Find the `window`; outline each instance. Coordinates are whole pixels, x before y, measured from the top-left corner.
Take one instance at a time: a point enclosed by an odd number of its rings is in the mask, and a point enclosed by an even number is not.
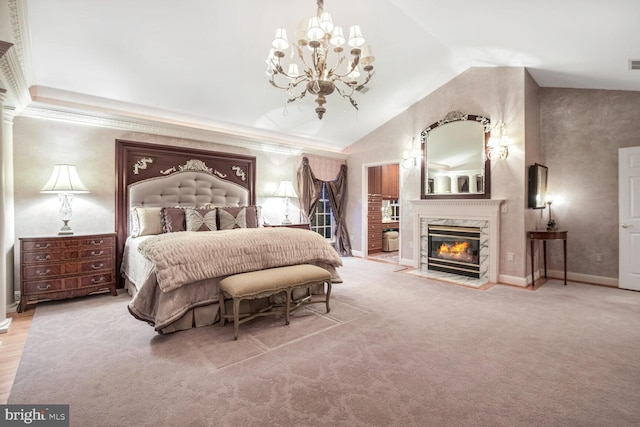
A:
[[[325,237],[327,240],[334,241],[334,230],[335,224],[325,183],[322,184],[321,195],[317,205],[314,217],[311,220],[311,229]]]

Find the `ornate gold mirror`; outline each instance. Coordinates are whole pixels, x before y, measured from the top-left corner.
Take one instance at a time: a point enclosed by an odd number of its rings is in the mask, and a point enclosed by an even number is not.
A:
[[[486,155],[487,144],[490,136],[490,120],[483,116],[464,114],[457,111],[452,111],[443,119],[424,129],[421,134],[423,161],[422,165],[421,194],[421,199],[436,198],[466,199],[471,198],[490,198],[490,163]]]

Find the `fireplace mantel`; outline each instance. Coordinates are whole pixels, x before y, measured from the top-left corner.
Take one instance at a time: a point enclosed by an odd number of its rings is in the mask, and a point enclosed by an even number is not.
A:
[[[421,224],[423,219],[443,219],[488,221],[489,225],[489,281],[497,284],[499,260],[500,205],[505,201],[501,199],[450,199],[410,200],[410,208],[414,221],[413,226],[414,234],[413,238],[414,246],[414,267],[421,268],[421,255],[422,229]]]

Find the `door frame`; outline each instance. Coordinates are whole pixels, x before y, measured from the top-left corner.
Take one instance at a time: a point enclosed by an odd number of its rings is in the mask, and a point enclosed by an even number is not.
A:
[[[632,234],[636,234],[636,238],[640,239],[640,220],[636,219],[630,218],[629,206],[623,206],[623,200],[628,201],[625,203],[631,203],[628,197],[630,189],[630,184],[631,170],[640,168],[640,146],[636,147],[627,147],[618,149],[618,193],[619,223],[618,227],[619,241],[618,262],[619,260],[618,283],[619,288],[640,291],[640,284],[634,284],[632,285],[626,282],[634,282],[631,277],[640,274],[632,272],[633,261],[631,247],[627,247],[627,244],[632,245]],[[637,162],[631,166],[628,162],[632,156],[637,158]],[[623,164],[627,172],[623,175]]]
[[[383,166],[381,165],[398,164],[399,169],[398,180],[399,189],[398,200],[400,211],[399,226],[400,230],[398,243],[399,249],[399,264],[402,259],[402,218],[404,209],[403,196],[402,198],[403,181],[402,164],[401,160],[387,160],[368,163],[363,163],[361,172],[362,192],[361,197],[362,203],[361,216],[362,214],[361,222],[362,226],[361,233],[361,245],[363,258],[368,258],[368,172],[370,167]]]

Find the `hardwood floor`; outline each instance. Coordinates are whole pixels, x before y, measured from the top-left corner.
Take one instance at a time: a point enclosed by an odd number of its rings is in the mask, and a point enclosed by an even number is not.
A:
[[[7,315],[13,319],[7,333],[5,334],[0,334],[0,404],[6,404],[12,387],[21,358],[35,310],[34,308],[30,308],[22,313],[10,313]]]

